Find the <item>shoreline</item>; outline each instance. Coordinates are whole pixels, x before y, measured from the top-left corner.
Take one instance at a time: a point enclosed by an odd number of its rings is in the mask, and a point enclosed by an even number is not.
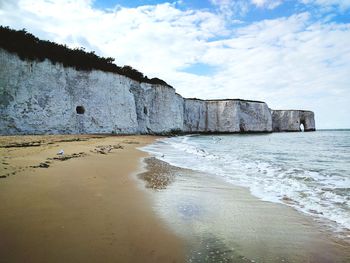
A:
[[[183,244],[180,238],[170,231],[157,217],[151,209],[152,205],[149,196],[138,188],[131,175],[140,171],[140,159],[148,155],[136,149],[153,142],[156,137],[150,136],[119,136],[53,135],[49,136],[22,136],[0,137],[1,167],[0,174],[8,177],[0,179],[0,248],[0,262],[113,262],[117,261],[124,262],[184,262]],[[66,160],[57,155],[60,149],[64,149]]]
[[[0,137],[0,176],[11,173],[7,178],[0,178],[0,262],[86,262],[221,262],[313,262],[317,263],[346,262],[350,259],[348,244],[334,239],[318,228],[317,223],[289,206],[263,201],[252,195],[248,189],[232,185],[206,174],[173,166],[157,159],[139,149],[154,142],[159,137],[149,136],[57,135],[44,136],[20,136]],[[66,152],[63,159],[56,154],[62,149]]]
[[[349,243],[332,235],[311,218],[286,205],[264,201],[252,195],[247,188],[235,186],[204,173],[177,167],[152,157],[147,157],[145,161],[147,165],[147,171],[138,176],[145,181],[145,185],[153,195],[154,208],[158,216],[167,222],[169,227],[176,233],[185,240],[187,249],[187,262],[298,262],[313,262],[317,263],[346,262],[350,259]]]
[[[253,135],[243,136],[185,136],[174,138],[162,139],[160,143],[155,143],[145,147],[145,151],[159,159],[175,166],[210,174],[220,180],[232,185],[248,189],[250,194],[256,197],[260,200],[288,206],[299,212],[304,216],[310,217],[334,236],[350,244],[350,237],[349,218],[347,213],[346,190],[347,180],[346,173],[342,173],[341,168],[347,169],[347,164],[340,161],[335,164],[334,170],[327,170],[327,165],[332,162],[332,159],[327,160],[328,156],[322,155],[319,159],[310,152],[299,152],[298,146],[287,148],[281,145],[280,151],[272,148],[286,138],[288,144],[291,140],[295,141],[294,145],[306,143],[310,139],[316,140],[304,132],[298,135],[289,137],[285,134],[258,136]],[[235,144],[234,150],[228,149],[222,145],[222,141]],[[329,187],[321,185],[325,182],[330,183]],[[300,158],[311,159],[304,161]],[[334,206],[327,207],[333,202]],[[322,138],[330,135],[318,136]],[[216,143],[221,147],[215,147]],[[238,145],[242,143],[242,148]],[[332,191],[334,186],[334,195]]]

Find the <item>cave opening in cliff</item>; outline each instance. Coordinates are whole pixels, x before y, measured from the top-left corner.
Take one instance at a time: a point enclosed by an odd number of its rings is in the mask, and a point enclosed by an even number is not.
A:
[[[85,112],[85,108],[82,106],[77,106],[76,109],[76,113],[79,114],[84,114]]]
[[[305,131],[305,127],[303,122],[301,122],[300,127],[300,131],[303,132]]]

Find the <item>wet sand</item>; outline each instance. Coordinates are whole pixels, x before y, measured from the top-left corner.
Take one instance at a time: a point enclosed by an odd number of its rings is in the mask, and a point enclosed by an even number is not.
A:
[[[261,201],[250,194],[247,189],[231,185],[212,176],[185,169],[178,168],[153,158],[149,158],[145,160],[147,164],[147,171],[138,176],[144,180],[146,185],[153,196],[154,209],[176,234],[184,239],[186,243],[186,262],[312,262],[317,263],[350,262],[350,244],[334,237],[325,229],[310,218],[285,205]]]
[[[184,262],[184,243],[158,219],[153,211],[149,195],[141,190],[130,175],[140,169],[140,158],[147,156],[136,148],[152,142],[156,138],[149,136],[63,136],[24,136],[0,137],[0,262]],[[66,158],[57,155],[61,148]]]

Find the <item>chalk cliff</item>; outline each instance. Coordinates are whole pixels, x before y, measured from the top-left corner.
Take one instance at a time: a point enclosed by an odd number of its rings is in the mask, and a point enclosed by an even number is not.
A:
[[[185,99],[184,108],[184,131],[189,132],[268,132],[272,132],[272,120],[270,111],[266,103],[262,102],[238,100],[207,100],[207,101],[196,99]]]
[[[314,116],[312,112],[306,111],[271,111],[265,102],[237,100],[212,100],[186,99],[177,94],[173,88],[166,85],[142,83],[118,74],[105,72],[99,70],[81,71],[45,60],[41,62],[20,59],[16,54],[10,53],[0,48],[0,134],[38,134],[73,133],[164,134],[174,132],[197,133],[298,131],[302,123],[307,131],[315,130]]]
[[[0,49],[0,134],[33,134],[56,133],[121,133],[125,134],[138,132],[138,124],[134,97],[128,88],[132,85],[137,85],[133,81],[120,75],[96,71],[86,72],[64,67],[58,64],[54,65],[48,59],[42,62],[28,61],[23,61],[16,56]],[[81,109],[81,114],[77,114],[77,106]]]
[[[183,131],[183,107],[184,99],[179,95],[175,93],[175,89],[168,86],[147,84],[143,83],[139,84],[134,83],[130,88],[130,90],[134,96],[138,123],[138,132],[142,134],[154,134],[169,133],[173,131]]]
[[[272,124],[273,124],[272,128],[274,132],[291,131],[301,131],[301,125],[303,125],[305,131],[316,131],[315,125],[314,114],[312,111],[294,110],[272,110]]]

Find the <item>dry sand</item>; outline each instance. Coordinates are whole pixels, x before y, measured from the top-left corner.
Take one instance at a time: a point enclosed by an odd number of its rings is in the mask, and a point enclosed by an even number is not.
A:
[[[156,138],[149,136],[72,136],[22,136],[0,137],[0,176],[5,178],[0,178],[0,262],[184,262],[183,242],[163,225],[152,210],[149,196],[141,190],[130,175],[140,167],[140,158],[147,156],[136,148],[152,142]],[[74,157],[67,160],[53,160],[61,148],[67,157]]]

